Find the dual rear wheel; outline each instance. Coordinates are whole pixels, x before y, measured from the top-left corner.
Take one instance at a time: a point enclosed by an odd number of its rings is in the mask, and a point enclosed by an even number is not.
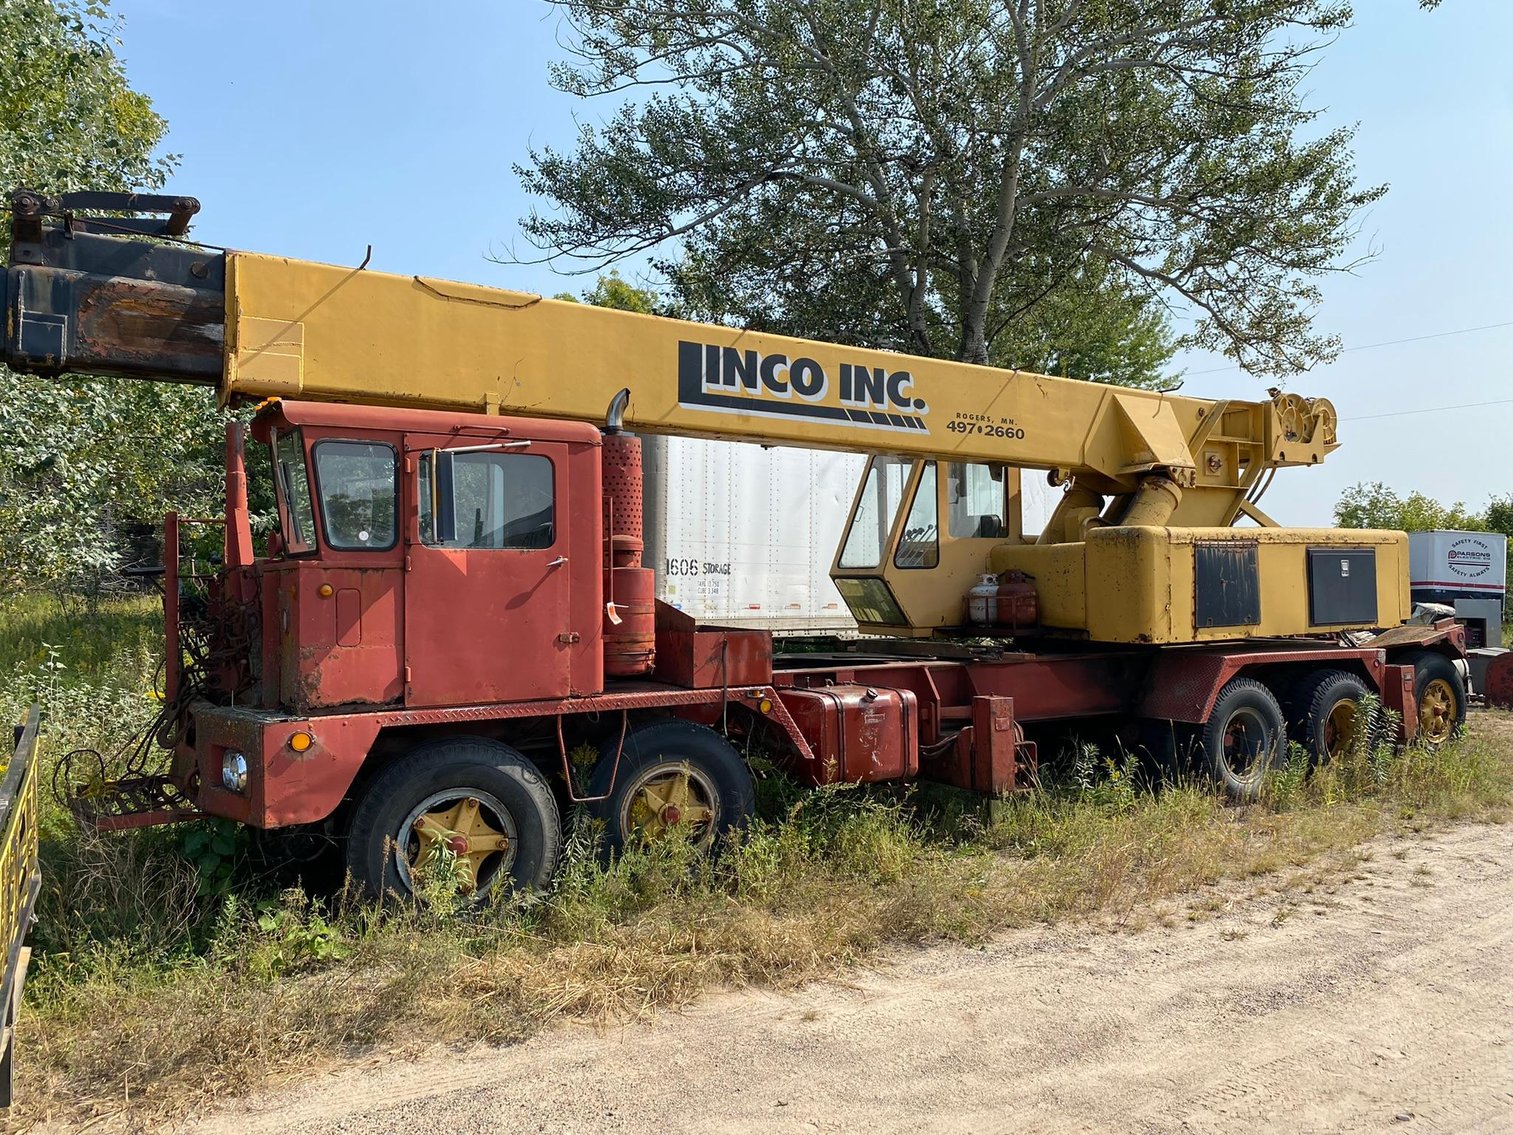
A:
[[[367,785],[351,817],[346,844],[346,866],[356,884],[371,896],[409,898],[436,888],[481,903],[497,892],[541,890],[548,885],[562,853],[563,831],[557,796],[535,765],[510,746],[494,740],[466,737],[424,743],[387,766]],[[752,813],[754,796],[750,773],[740,755],[715,731],[680,719],[653,722],[628,732],[621,749],[619,734],[606,744],[590,778],[592,795],[606,797],[589,806],[605,823],[607,848],[617,853],[640,840],[683,836],[708,848]]]
[[[1194,762],[1229,798],[1251,802],[1260,796],[1267,773],[1286,764],[1289,740],[1302,746],[1314,765],[1343,757],[1360,747],[1373,748],[1385,739],[1386,717],[1362,679],[1348,671],[1330,669],[1310,673],[1293,686],[1287,699],[1288,714],[1271,689],[1252,678],[1234,678],[1221,691],[1208,721],[1189,736]],[[1414,666],[1419,742],[1429,748],[1443,746],[1463,727],[1466,715],[1466,691],[1458,670],[1447,657],[1430,651],[1402,660]]]

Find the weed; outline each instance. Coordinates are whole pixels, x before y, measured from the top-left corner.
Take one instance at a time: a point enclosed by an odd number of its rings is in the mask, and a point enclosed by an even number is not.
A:
[[[219,897],[230,893],[239,867],[245,860],[249,838],[246,827],[218,818],[181,825],[177,830],[179,851],[195,870],[197,881],[197,893],[202,897]]]
[[[623,1019],[685,1002],[710,985],[793,985],[836,970],[888,944],[943,939],[976,943],[1009,926],[1077,918],[1126,927],[1173,922],[1167,900],[1223,880],[1267,876],[1280,894],[1355,867],[1354,846],[1380,831],[1414,829],[1456,818],[1504,815],[1513,792],[1513,716],[1479,713],[1471,736],[1437,753],[1365,749],[1315,771],[1295,752],[1258,804],[1237,809],[1188,784],[1153,794],[1138,787],[1131,759],[1079,744],[1060,778],[1047,774],[1031,791],[992,802],[936,786],[803,789],[757,755],[759,817],[712,860],[686,841],[665,840],[606,859],[602,826],[580,806],[569,811],[562,865],[550,892],[526,900],[501,891],[480,907],[459,902],[455,856],[419,868],[430,901],[387,909],[275,890],[249,868],[240,834],[208,824],[103,837],[83,835],[57,807],[44,815],[44,883],[27,1004],[19,1023],[23,1052],[20,1123],[46,1109],[80,1115],[122,1108],[129,1077],[131,1106],[146,1117],[181,1111],[189,1100],[237,1092],[370,1046],[418,1046],[437,1036],[500,1042],[521,1038],[556,1018]],[[71,747],[105,746],[151,716],[150,608],[131,604],[103,610],[97,634],[78,638],[72,625],[30,604],[0,614],[0,661],[14,663],[0,702],[10,712],[41,695],[48,711],[43,769]],[[1224,900],[1212,891],[1190,907],[1195,922],[1222,912]],[[1296,908],[1284,900],[1275,917],[1283,923]]]

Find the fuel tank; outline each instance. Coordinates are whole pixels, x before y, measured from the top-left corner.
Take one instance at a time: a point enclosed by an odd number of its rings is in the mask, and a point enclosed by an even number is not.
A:
[[[778,695],[814,752],[813,764],[795,769],[799,776],[815,784],[870,782],[914,777],[919,767],[917,700],[913,691],[851,684],[837,684],[823,687],[779,689]]]

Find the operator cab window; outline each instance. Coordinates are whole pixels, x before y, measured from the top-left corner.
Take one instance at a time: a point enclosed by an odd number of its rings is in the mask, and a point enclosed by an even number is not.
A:
[[[913,460],[879,455],[870,460],[863,487],[856,501],[838,564],[840,569],[866,569],[880,566],[890,533],[903,500],[903,495],[913,468]]]
[[[272,444],[276,494],[279,506],[278,510],[285,549],[290,555],[313,551],[315,532],[313,508],[304,445],[300,431],[292,430],[275,434]]]
[[[953,538],[1004,538],[1007,534],[1004,522],[1006,471],[1004,465],[953,462],[948,465],[947,494],[949,535]]]
[[[383,550],[394,547],[397,530],[397,492],[395,451],[390,445],[346,440],[320,440],[313,447],[322,517],[327,544],[335,550]]]
[[[550,459],[541,456],[483,451],[449,454],[444,450],[423,454],[419,464],[419,529],[422,543],[433,546],[464,549],[533,550],[550,548],[556,541],[553,465]]]
[[[936,463],[928,460],[923,465],[914,497],[894,557],[895,566],[902,568],[935,568],[939,562],[939,544]]]

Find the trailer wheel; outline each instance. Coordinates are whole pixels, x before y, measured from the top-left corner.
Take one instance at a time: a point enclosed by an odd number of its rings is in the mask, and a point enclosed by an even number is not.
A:
[[[546,886],[555,870],[563,838],[557,803],[548,785],[531,763],[509,746],[482,738],[458,738],[421,745],[380,772],[368,786],[354,810],[347,843],[347,866],[355,882],[370,896],[412,898],[430,871],[450,871],[459,893],[478,903],[497,889],[532,890]]]
[[[1464,682],[1454,663],[1442,654],[1430,651],[1424,651],[1405,656],[1397,661],[1414,666],[1414,695],[1419,717],[1419,740],[1425,747],[1438,748],[1451,740],[1466,724],[1467,700]]]
[[[1348,754],[1359,744],[1371,749],[1379,742],[1381,731],[1380,713],[1370,702],[1370,692],[1362,680],[1349,672],[1340,670],[1325,670],[1307,676],[1296,688],[1293,703],[1295,713],[1291,726],[1293,738],[1303,745],[1314,763],[1321,764]]]
[[[1286,733],[1284,717],[1275,697],[1265,686],[1253,679],[1238,677],[1226,684],[1220,692],[1208,721],[1198,730],[1198,742],[1205,772],[1226,795],[1237,801],[1255,801],[1260,795],[1266,774],[1280,765],[1286,756]]]
[[[681,830],[700,846],[711,849],[723,835],[744,825],[754,810],[754,787],[750,771],[741,756],[720,734],[702,725],[673,718],[644,725],[626,735],[617,771],[614,758],[621,739],[617,733],[603,744],[591,778],[591,795],[608,797],[591,805],[592,813],[606,822],[606,847],[615,854],[640,840],[656,839]]]

